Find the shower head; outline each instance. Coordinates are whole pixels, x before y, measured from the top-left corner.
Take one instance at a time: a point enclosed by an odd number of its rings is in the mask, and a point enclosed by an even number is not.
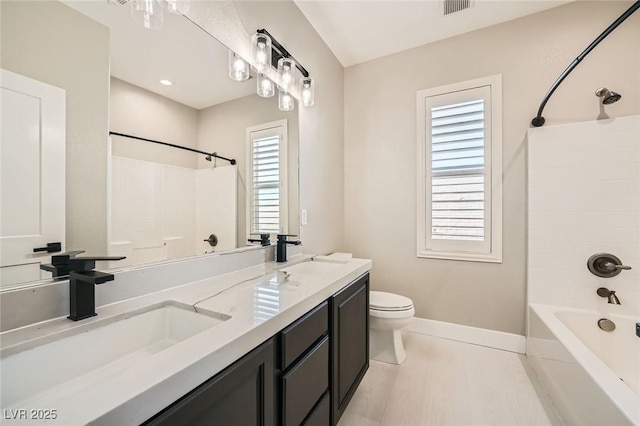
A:
[[[616,92],[610,91],[606,88],[599,88],[595,93],[601,100],[604,105],[607,105],[612,104],[618,101],[622,96]]]

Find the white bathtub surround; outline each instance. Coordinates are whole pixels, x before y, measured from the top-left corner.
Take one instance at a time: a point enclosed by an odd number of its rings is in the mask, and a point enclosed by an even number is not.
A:
[[[97,377],[91,374],[81,374],[79,378],[70,382],[54,382],[56,386],[42,385],[44,391],[36,395],[25,393],[13,397],[11,384],[2,379],[2,409],[15,409],[29,407],[51,407],[57,410],[57,423],[68,425],[98,424],[138,424],[147,419],[232,363],[371,268],[371,260],[353,259],[345,264],[330,264],[331,267],[310,269],[291,267],[288,282],[275,286],[270,282],[276,275],[270,268],[284,265],[264,264],[216,277],[98,308],[98,316],[77,323],[61,318],[3,333],[1,355],[3,365],[6,358],[53,341],[92,329],[130,312],[169,302],[169,308],[191,306],[198,312],[216,313],[223,321],[202,326],[200,332],[189,336],[178,332],[168,340],[179,341],[157,352],[144,355],[143,362],[125,359],[117,369]],[[277,310],[267,317],[261,315],[261,289],[269,288],[269,309],[273,310],[273,298],[278,299]],[[43,372],[36,375],[36,380],[47,380],[46,369],[54,368],[63,361],[53,357],[42,362]],[[173,312],[165,312],[167,319],[177,324],[184,320],[180,317],[173,318]],[[16,420],[16,424],[31,424],[22,420]],[[14,373],[13,380],[20,380]]]
[[[635,322],[638,317],[615,315],[607,317],[616,323],[617,327],[613,332],[602,331],[596,326],[601,313],[548,305],[530,304],[529,315],[529,335],[527,341],[527,356],[538,376],[542,380],[556,407],[567,424],[622,425],[640,425],[640,393],[638,387],[640,376],[640,341],[635,335]]]
[[[530,129],[528,136],[528,312],[527,355],[565,421],[569,424],[640,424],[640,398],[638,394],[640,341],[635,335],[635,324],[640,318],[640,173],[640,115]],[[601,278],[588,271],[587,260],[595,253],[609,253],[619,257],[624,264],[633,267],[612,278]],[[595,293],[602,286],[615,291],[622,305],[611,304]],[[613,319],[618,328],[610,334],[598,328],[599,318]]]
[[[514,334],[450,323],[415,317],[412,321],[405,329],[407,331],[452,340],[518,353],[525,354],[525,336]]]
[[[552,304],[605,312],[640,313],[640,204],[640,115],[529,129],[528,141],[528,303]],[[600,278],[590,273],[586,265],[588,258],[599,251],[614,254],[633,269],[611,278]],[[618,306],[607,304],[606,300],[596,295],[596,291],[600,286],[615,290],[623,305]]]
[[[237,244],[237,167],[231,166],[202,169],[195,169],[116,156],[112,156],[111,232],[109,254],[128,256],[121,265],[133,265],[161,260],[186,257],[213,251],[222,251],[235,248]],[[214,233],[218,238],[218,244],[215,248],[202,241]]]

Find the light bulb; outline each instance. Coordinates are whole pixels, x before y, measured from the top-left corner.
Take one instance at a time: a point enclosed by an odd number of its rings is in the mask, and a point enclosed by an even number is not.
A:
[[[155,0],[133,0],[131,3],[131,13],[134,20],[142,24],[146,29],[160,29],[163,25],[163,10]]]
[[[272,50],[270,37],[265,34],[257,33],[252,36],[252,44],[254,63],[255,68],[258,72],[262,72],[271,65]]]
[[[249,64],[231,50],[229,52],[229,77],[236,81],[245,81],[249,79]]]
[[[310,107],[314,105],[314,80],[309,77],[303,77],[301,80],[301,87],[300,89],[302,98],[302,102],[305,107]]]
[[[285,57],[279,59],[278,64],[278,72],[280,79],[279,83],[279,87],[282,91],[289,92],[293,87],[295,83],[295,69],[296,65],[294,60],[290,58],[283,58]]]
[[[189,9],[189,0],[158,0],[161,6],[166,10],[174,14],[186,14]]]
[[[274,82],[264,75],[262,74],[258,74],[257,81],[257,94],[262,97],[266,98],[271,97],[275,94],[275,87]]]
[[[290,111],[294,110],[295,105],[293,96],[289,93],[285,91],[279,90],[278,102],[278,106],[281,111]]]

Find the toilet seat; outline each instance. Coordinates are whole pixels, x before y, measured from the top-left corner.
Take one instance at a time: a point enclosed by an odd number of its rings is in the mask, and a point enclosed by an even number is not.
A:
[[[370,310],[379,311],[389,311],[393,312],[402,311],[408,311],[413,309],[413,305],[411,299],[396,294],[378,291],[370,291]]]

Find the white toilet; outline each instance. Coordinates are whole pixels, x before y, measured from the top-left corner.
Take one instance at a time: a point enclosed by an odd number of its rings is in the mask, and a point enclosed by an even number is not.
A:
[[[413,307],[412,300],[406,297],[391,293],[376,291],[370,291],[370,358],[380,361],[396,364],[400,364],[405,360],[406,356],[403,345],[401,333],[401,329],[409,324],[415,312]]]

